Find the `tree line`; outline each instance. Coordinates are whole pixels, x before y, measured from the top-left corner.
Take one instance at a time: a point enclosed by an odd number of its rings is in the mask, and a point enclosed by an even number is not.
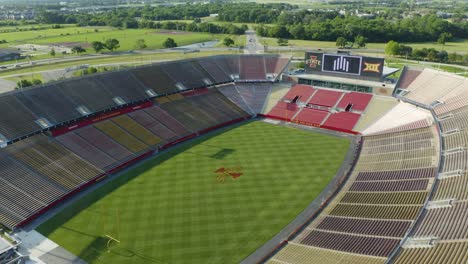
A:
[[[205,32],[215,34],[220,34],[243,35],[248,28],[247,25],[237,26],[233,24],[218,24],[206,22],[192,22],[168,21],[158,22],[152,21],[144,20],[139,22],[139,28],[165,29],[170,30],[178,30],[194,32]]]
[[[384,43],[390,40],[402,42],[414,42],[437,41],[441,34],[446,33],[456,38],[468,38],[468,21],[462,19],[466,16],[462,13],[455,15],[451,22],[438,17],[434,12],[423,16],[416,14],[403,19],[402,9],[392,9],[373,14],[371,18],[358,17],[349,13],[343,14],[336,11],[299,9],[298,6],[288,4],[228,3],[215,2],[206,4],[186,4],[167,6],[149,6],[115,9],[97,14],[83,12],[66,14],[54,11],[44,11],[39,14],[39,22],[52,24],[73,23],[82,26],[107,26],[127,28],[154,28],[175,27],[180,30],[216,33],[243,34],[242,28],[231,25],[218,25],[211,23],[200,23],[202,18],[216,13],[218,21],[241,23],[258,23],[257,31],[261,36],[288,39],[295,39],[329,41],[334,41],[340,36],[352,42],[357,35],[365,37],[369,42],[377,42]],[[163,20],[194,20],[194,23],[159,22]]]
[[[246,25],[241,26],[237,26],[233,24],[218,24],[206,22],[201,22],[201,19],[196,19],[192,22],[168,21],[155,21],[147,19],[137,19],[133,16],[133,12],[128,12],[124,11],[114,11],[101,14],[98,15],[85,13],[71,14],[62,14],[55,12],[45,11],[40,14],[39,19],[41,23],[67,24],[71,23],[75,23],[79,26],[109,26],[121,28],[134,28],[157,29],[179,30],[183,31],[200,32],[206,32],[216,34],[228,34],[237,35],[244,34],[247,27]]]
[[[410,59],[416,60],[436,62],[458,64],[468,66],[468,54],[462,55],[455,52],[449,53],[444,50],[439,50],[432,48],[413,49],[411,46],[405,45],[395,41],[389,41],[385,47],[385,54]]]
[[[377,42],[384,43],[390,40],[402,42],[414,42],[437,41],[441,35],[445,33],[458,38],[468,38],[468,22],[452,23],[437,17],[435,14],[431,14],[395,21],[391,21],[383,19],[366,19],[353,16],[341,17],[339,16],[334,18],[307,24],[296,24],[288,25],[280,24],[269,26],[261,25],[256,28],[259,35],[265,37],[328,41],[335,41],[337,38],[342,37],[351,42],[358,35],[365,37],[370,42]]]
[[[41,11],[38,17],[39,22],[51,24],[62,23],[86,25],[104,25],[118,27],[136,26],[138,20],[158,21],[171,20],[192,20],[209,16],[211,14],[219,14],[221,21],[244,22],[250,22],[254,19],[256,23],[275,23],[278,15],[284,10],[291,10],[298,7],[286,4],[266,4],[244,3],[226,3],[217,2],[205,4],[187,4],[164,6],[149,6],[114,9],[97,14],[85,12],[73,13],[61,13],[57,11]]]

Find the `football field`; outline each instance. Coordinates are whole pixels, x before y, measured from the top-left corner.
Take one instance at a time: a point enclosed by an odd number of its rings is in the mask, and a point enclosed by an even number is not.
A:
[[[39,227],[38,231],[89,263],[189,263],[193,264],[224,263],[238,263],[270,239],[296,217],[323,189],[334,176],[343,161],[349,146],[349,140],[312,132],[254,121],[221,130],[177,146],[132,169],[77,201]]]

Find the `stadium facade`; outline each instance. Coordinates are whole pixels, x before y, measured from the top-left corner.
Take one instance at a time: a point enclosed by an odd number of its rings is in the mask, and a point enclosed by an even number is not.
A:
[[[338,54],[308,53],[306,57],[308,74],[297,76],[299,84],[279,84],[275,83],[288,64],[289,58],[273,55],[235,55],[210,57],[154,64],[121,71],[98,74],[15,91],[0,95],[0,107],[4,115],[0,116],[0,135],[2,146],[0,153],[0,200],[0,223],[13,230],[26,226],[48,210],[93,184],[148,156],[221,127],[256,117],[264,117],[285,122],[348,133],[359,142],[359,148],[345,181],[336,185],[336,190],[304,224],[263,255],[245,262],[273,263],[308,263],[313,262],[336,263],[410,263],[466,263],[468,256],[468,207],[467,147],[468,79],[429,69],[420,70],[405,68],[398,82],[388,86],[385,78],[391,71],[385,72],[382,59]]]

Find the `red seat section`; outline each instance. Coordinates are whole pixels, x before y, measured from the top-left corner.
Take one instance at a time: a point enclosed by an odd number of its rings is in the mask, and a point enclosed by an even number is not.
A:
[[[312,98],[308,103],[309,104],[317,105],[321,106],[332,107],[335,105],[342,95],[344,93],[336,91],[324,90],[321,89],[316,92]]]
[[[276,106],[268,113],[268,116],[273,116],[280,119],[286,120],[290,120],[296,113],[299,109],[296,104],[292,104],[283,102],[278,102]]]
[[[348,112],[340,112],[330,115],[323,125],[323,126],[337,129],[342,130],[347,130],[351,131],[358,121],[361,115],[359,114]]]
[[[320,125],[329,113],[326,111],[318,110],[307,108],[303,108],[301,112],[299,113],[295,119],[296,120],[300,122],[304,122],[309,124],[313,124]]]
[[[345,94],[343,98],[339,102],[337,107],[341,109],[345,109],[349,104],[353,105],[351,109],[351,110],[360,111],[364,111],[369,103],[372,97],[372,94],[368,94],[355,92],[352,92]]]
[[[299,96],[299,100],[305,102],[305,100],[308,100],[315,90],[312,86],[304,85],[299,85],[301,84],[293,86],[283,98],[284,99],[288,100],[292,100],[297,96]]]

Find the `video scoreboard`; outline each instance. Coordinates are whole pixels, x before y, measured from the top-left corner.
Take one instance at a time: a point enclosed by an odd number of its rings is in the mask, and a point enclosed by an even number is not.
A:
[[[379,78],[382,76],[384,62],[383,58],[368,57],[343,54],[331,54],[316,52],[307,52],[305,55],[305,69],[306,73],[317,73],[319,72],[337,74],[343,74],[368,77]]]

